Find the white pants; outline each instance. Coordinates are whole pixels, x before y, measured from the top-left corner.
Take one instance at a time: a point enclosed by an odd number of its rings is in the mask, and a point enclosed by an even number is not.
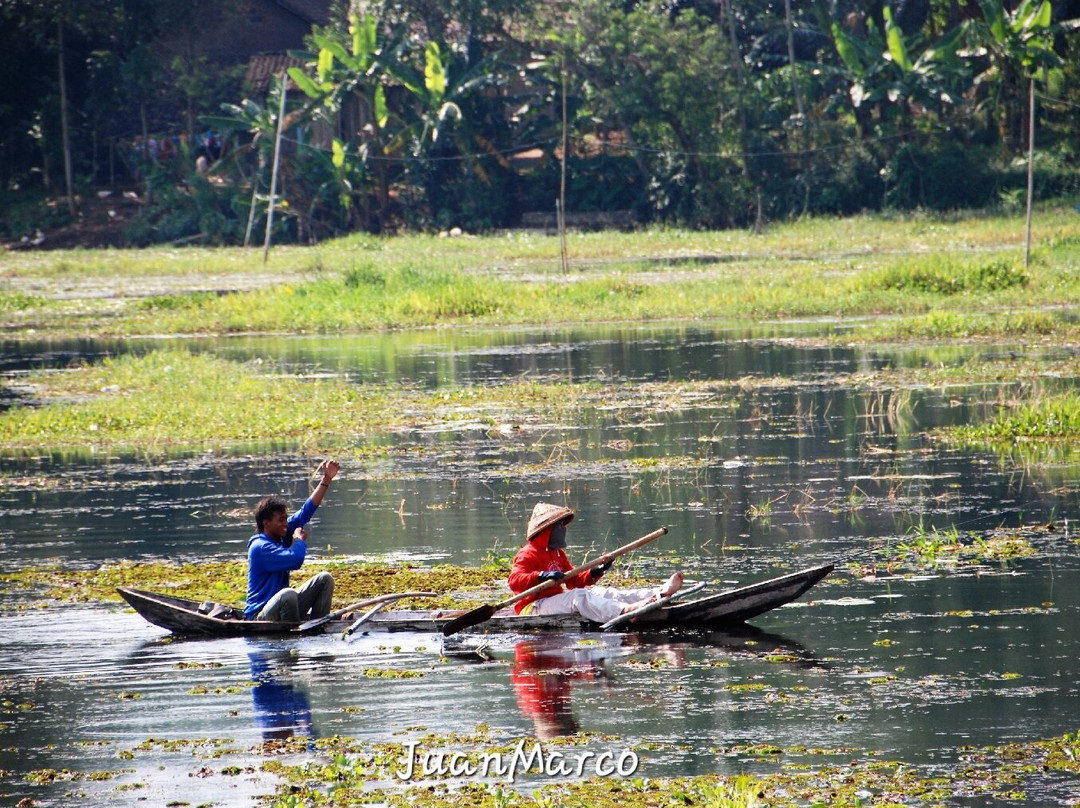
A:
[[[528,615],[578,614],[587,619],[599,623],[605,623],[621,614],[626,605],[636,603],[658,592],[658,588],[618,589],[613,587],[592,586],[568,590],[558,594],[538,599],[532,603]]]

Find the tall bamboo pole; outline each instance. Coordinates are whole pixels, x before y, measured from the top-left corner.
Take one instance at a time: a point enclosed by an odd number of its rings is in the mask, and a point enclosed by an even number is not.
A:
[[[565,59],[565,52],[560,61],[561,71],[562,143],[562,157],[560,171],[560,194],[557,207],[557,223],[560,239],[561,267],[564,276],[568,274],[568,256],[567,252],[565,219],[566,211],[566,173],[568,142],[567,87],[567,81]]]
[[[796,71],[796,66],[793,23],[791,11],[791,0],[785,0],[785,16],[787,32],[787,41],[789,64],[796,108],[800,119],[804,117],[804,112],[803,103]]]
[[[273,164],[264,247],[264,266],[268,261],[268,255],[270,247],[277,181],[279,169],[281,142],[286,101],[287,79],[287,74],[283,71],[281,75],[279,112],[275,140]]]
[[[57,22],[59,86],[60,98],[61,134],[67,208],[71,216],[75,217],[77,213],[75,201],[68,112],[65,60],[64,26],[62,13]]]
[[[1029,85],[1029,136],[1027,186],[1026,225],[1025,268],[1029,267],[1030,261],[1032,230],[1033,204],[1033,172],[1035,125],[1035,85],[1034,76],[1032,76]]]

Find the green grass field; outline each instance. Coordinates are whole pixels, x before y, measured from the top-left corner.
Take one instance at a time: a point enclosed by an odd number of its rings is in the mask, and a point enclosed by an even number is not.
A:
[[[877,217],[808,220],[772,226],[764,235],[657,230],[571,235],[569,273],[562,273],[558,238],[524,233],[442,239],[425,236],[382,238],[358,235],[317,246],[276,248],[264,266],[261,251],[192,249],[15,253],[0,274],[0,320],[10,339],[35,341],[77,337],[262,333],[353,333],[376,329],[576,323],[815,317],[845,319],[852,327],[836,340],[886,343],[1021,340],[1064,346],[1080,337],[1073,313],[1080,302],[1080,215],[1070,208],[1040,210],[1035,223],[1033,261],[1024,267],[1024,222],[1017,216]],[[335,379],[305,380],[274,375],[274,370],[196,354],[183,347],[146,356],[127,356],[62,373],[41,371],[21,380],[15,406],[0,415],[0,440],[8,452],[95,446],[157,453],[279,440],[299,446],[374,445],[386,429],[462,418],[443,398],[394,386],[352,386]],[[496,427],[508,412],[543,417],[571,407],[611,406],[641,391],[523,382],[495,389],[471,388],[454,392],[469,415]],[[1027,402],[1022,424],[1003,411],[999,423],[956,432],[962,442],[1010,441],[1021,428],[1027,441],[1080,440],[1080,402],[1042,395]],[[959,368],[839,382],[885,388],[938,383],[1013,382],[1042,372],[1028,363],[971,363]],[[653,399],[678,402],[692,385],[654,386]],[[1053,368],[1058,377],[1078,376],[1074,362]],[[714,389],[717,400],[735,390]],[[1044,411],[1054,428],[1038,421]]]
[[[469,324],[505,325],[716,318],[857,317],[892,315],[897,321],[884,326],[867,325],[865,339],[995,335],[1032,327],[1039,333],[1074,333],[1071,322],[1044,310],[1080,304],[1080,217],[1070,208],[1042,210],[1036,221],[1032,265],[1024,268],[1023,219],[1001,216],[816,219],[772,226],[762,237],[740,231],[704,232],[649,230],[632,233],[572,234],[568,242],[570,272],[562,273],[558,238],[522,233],[443,239],[426,236],[382,238],[358,235],[311,247],[277,247],[264,266],[261,250],[193,248],[15,254],[0,278],[0,323],[15,338],[248,333],[332,333]]]

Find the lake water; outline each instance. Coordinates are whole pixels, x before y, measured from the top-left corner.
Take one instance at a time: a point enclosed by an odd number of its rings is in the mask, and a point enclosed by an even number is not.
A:
[[[1038,555],[1010,563],[864,580],[848,570],[836,572],[798,603],[757,618],[747,631],[681,636],[461,637],[421,635],[177,641],[117,605],[17,611],[33,594],[6,590],[0,683],[3,693],[0,804],[31,797],[41,805],[244,804],[275,789],[259,745],[289,732],[318,739],[345,735],[373,745],[487,729],[500,744],[528,737],[588,737],[599,750],[637,750],[637,776],[743,772],[766,766],[738,750],[759,744],[872,753],[935,771],[958,763],[961,747],[1046,738],[1077,730],[1080,608],[1076,535],[1078,470],[1070,464],[1026,469],[926,441],[925,430],[985,413],[998,391],[985,388],[858,391],[831,383],[836,373],[956,363],[980,348],[881,349],[803,347],[798,337],[840,331],[834,324],[810,323],[749,329],[724,324],[192,341],[189,347],[239,359],[257,358],[300,372],[440,387],[497,384],[520,377],[649,381],[783,377],[799,384],[753,386],[744,395],[689,408],[664,408],[628,422],[614,411],[525,431],[475,426],[394,434],[395,459],[369,463],[349,459],[312,528],[314,554],[472,564],[518,547],[533,502],[567,502],[578,514],[569,534],[575,560],[667,525],[670,533],[634,559],[640,571],[660,579],[677,567],[718,589],[821,563],[907,536],[915,526],[986,538],[997,528],[1024,527]],[[45,563],[90,569],[114,560],[240,559],[251,531],[239,511],[269,492],[299,503],[306,494],[312,459],[286,449],[266,453],[159,460],[59,456],[0,460],[11,478],[59,477],[58,489],[13,484],[0,493],[0,564],[7,570]],[[4,373],[157,346],[151,341],[6,346]],[[1069,805],[1072,784],[1044,776],[1027,788],[1028,804]],[[31,773],[67,769],[72,775],[40,784]]]

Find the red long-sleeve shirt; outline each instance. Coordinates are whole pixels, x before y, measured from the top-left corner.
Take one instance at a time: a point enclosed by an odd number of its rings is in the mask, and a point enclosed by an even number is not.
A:
[[[549,549],[548,544],[551,530],[549,526],[539,533],[517,552],[514,558],[511,572],[508,578],[508,585],[513,593],[520,593],[541,583],[539,576],[541,572],[556,571],[564,573],[574,568],[563,549]],[[528,605],[538,599],[551,596],[564,591],[563,585],[571,589],[585,587],[593,582],[591,570],[587,570],[573,577],[550,586],[538,593],[522,600],[515,604],[515,610],[518,614]]]

